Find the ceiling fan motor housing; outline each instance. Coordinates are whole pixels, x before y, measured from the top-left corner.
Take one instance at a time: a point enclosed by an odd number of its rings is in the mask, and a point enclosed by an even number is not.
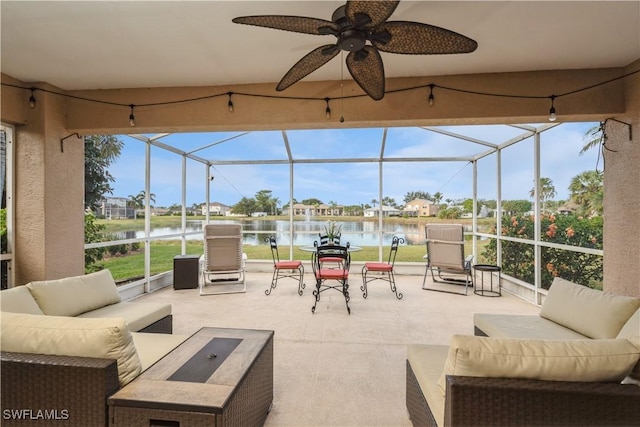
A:
[[[365,46],[367,38],[363,32],[359,30],[354,29],[350,30],[347,30],[341,33],[338,38],[338,44],[341,49],[352,52],[353,51],[357,51],[361,49]]]

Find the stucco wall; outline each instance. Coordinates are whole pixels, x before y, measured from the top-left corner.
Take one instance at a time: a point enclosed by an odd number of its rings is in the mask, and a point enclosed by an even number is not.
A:
[[[611,151],[605,150],[604,233],[604,289],[609,292],[640,297],[640,72],[625,79],[626,114],[612,117],[632,125],[632,140],[629,139],[629,126],[608,120],[606,132],[608,138],[606,145]],[[628,71],[640,70],[640,60],[626,70]]]
[[[26,125],[16,126],[15,167],[15,224],[16,234],[15,257],[15,280],[18,285],[37,280],[52,279],[84,273],[84,223],[83,219],[84,147],[81,143],[66,143],[64,153],[60,151],[60,139],[66,135],[64,100],[59,97],[39,92],[36,107],[26,111]]]

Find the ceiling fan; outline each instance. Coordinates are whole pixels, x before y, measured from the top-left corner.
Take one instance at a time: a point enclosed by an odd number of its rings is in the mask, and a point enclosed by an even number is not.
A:
[[[336,43],[319,46],[301,59],[286,73],[275,89],[281,91],[286,89],[331,60],[342,50],[349,52],[346,59],[347,68],[355,81],[374,100],[383,99],[385,92],[385,80],[383,63],[379,51],[401,54],[448,54],[469,53],[476,50],[477,42],[458,33],[439,27],[416,22],[404,21],[387,21],[398,6],[399,1],[360,1],[350,0],[335,10],[330,21],[315,18],[281,15],[246,16],[234,18],[232,22],[236,23],[316,35],[331,35],[336,37]]]

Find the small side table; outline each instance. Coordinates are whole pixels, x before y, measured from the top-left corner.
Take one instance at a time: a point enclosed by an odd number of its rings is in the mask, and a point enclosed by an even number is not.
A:
[[[199,262],[199,255],[178,255],[174,257],[173,264],[173,280],[174,290],[179,289],[194,289],[198,288]]]
[[[474,272],[474,294],[485,297],[497,297],[501,296],[501,267],[496,265],[482,264],[477,264],[473,266]],[[485,287],[484,274],[489,273],[489,279],[488,281],[489,287]],[[494,273],[497,273],[497,281],[496,290],[494,290]],[[480,280],[479,283],[477,275],[480,271]]]

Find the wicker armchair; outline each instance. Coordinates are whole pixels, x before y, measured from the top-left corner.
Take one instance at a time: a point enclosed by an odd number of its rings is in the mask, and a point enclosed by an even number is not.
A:
[[[0,352],[0,368],[2,373],[1,392],[2,426],[28,426],[103,427],[108,424],[107,398],[119,389],[119,384],[116,360],[92,358]]]
[[[567,382],[496,378],[447,376],[444,426],[623,426],[640,425],[640,386],[611,383]],[[427,403],[408,360],[406,374],[406,403],[413,426],[438,426]]]

